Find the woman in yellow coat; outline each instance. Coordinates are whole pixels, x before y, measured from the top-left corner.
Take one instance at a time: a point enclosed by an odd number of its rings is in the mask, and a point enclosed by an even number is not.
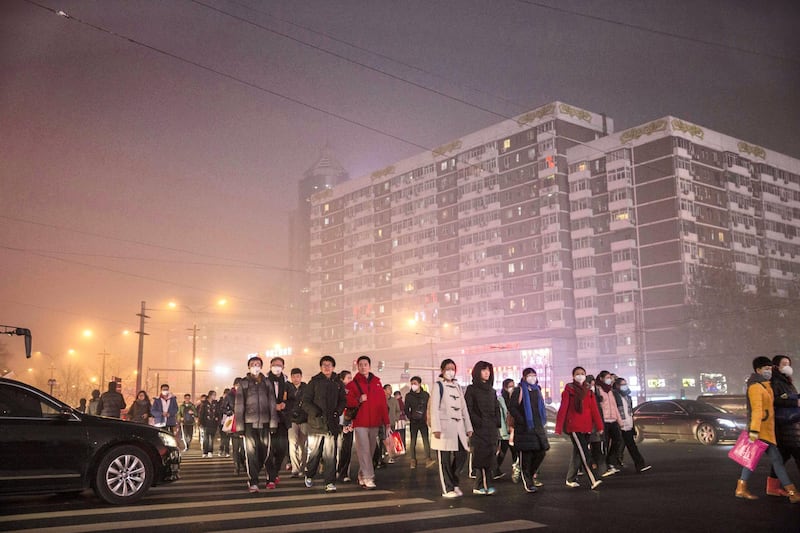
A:
[[[748,430],[750,440],[754,442],[759,439],[768,444],[766,452],[779,479],[788,495],[790,503],[800,502],[800,496],[791,481],[785,469],[781,455],[776,445],[774,405],[774,396],[770,381],[773,367],[772,362],[769,358],[761,356],[753,359],[753,366],[754,372],[747,381]],[[757,498],[748,491],[746,484],[753,471],[743,466],[742,471],[735,493],[736,497],[752,500]]]

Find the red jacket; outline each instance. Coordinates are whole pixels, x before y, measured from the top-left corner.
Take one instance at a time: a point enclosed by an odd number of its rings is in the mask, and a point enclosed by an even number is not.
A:
[[[603,420],[600,415],[594,394],[590,389],[586,388],[582,404],[582,410],[579,414],[576,410],[577,400],[578,394],[575,387],[578,386],[572,382],[566,385],[561,397],[561,404],[558,411],[555,429],[556,434],[577,432],[578,433],[590,433],[593,427],[599,431],[602,431],[604,427]]]
[[[367,395],[367,400],[360,405],[357,415],[353,421],[353,427],[377,427],[389,425],[389,418],[387,400],[380,379],[371,373],[369,375],[369,381],[361,373],[356,373],[353,380],[347,386],[347,407],[352,408],[359,405],[359,399],[362,393]]]

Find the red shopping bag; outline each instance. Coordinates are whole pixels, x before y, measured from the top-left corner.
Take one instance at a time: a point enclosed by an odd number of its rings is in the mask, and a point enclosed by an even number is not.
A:
[[[739,436],[734,446],[728,454],[729,457],[744,467],[754,471],[761,457],[768,447],[766,442],[759,440],[752,442],[749,439],[748,432],[744,431]]]
[[[396,431],[391,431],[387,437],[384,441],[384,444],[390,456],[394,457],[404,455],[406,451],[404,442],[402,437],[400,433]]]

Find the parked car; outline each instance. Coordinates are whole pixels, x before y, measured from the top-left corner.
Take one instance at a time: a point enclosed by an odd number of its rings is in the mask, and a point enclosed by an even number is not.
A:
[[[746,417],[731,413],[710,404],[693,400],[683,400],[675,399],[644,402],[634,409],[634,423],[639,443],[643,438],[657,438],[671,442],[677,440],[695,440],[705,445],[712,445],[722,440],[736,440],[738,436],[746,427]]]
[[[57,492],[77,493],[91,487],[99,498],[110,504],[130,504],[140,499],[150,487],[178,479],[181,458],[176,439],[171,433],[153,427],[115,419],[84,414],[32,386],[0,377],[0,495]]]
[[[724,394],[720,395],[699,395],[696,400],[710,404],[723,409],[726,411],[743,416],[747,416],[747,399],[745,394]]]

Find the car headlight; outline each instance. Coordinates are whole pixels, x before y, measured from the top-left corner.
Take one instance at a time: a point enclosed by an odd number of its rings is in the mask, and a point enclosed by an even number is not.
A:
[[[177,440],[173,435],[160,431],[159,430],[158,435],[163,444],[168,447],[172,447],[177,448]]]
[[[734,421],[726,419],[717,419],[717,423],[721,426],[729,428],[735,428],[738,426],[737,425]]]

